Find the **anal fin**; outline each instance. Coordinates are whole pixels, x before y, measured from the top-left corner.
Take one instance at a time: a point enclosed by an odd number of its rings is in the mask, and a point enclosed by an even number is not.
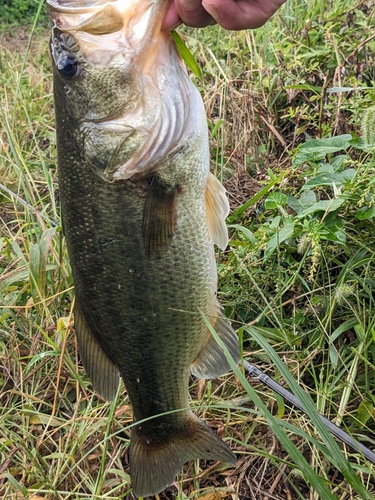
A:
[[[137,497],[146,497],[157,494],[173,483],[175,477],[182,469],[185,462],[192,459],[198,458],[221,461],[235,465],[237,460],[235,455],[230,449],[208,426],[205,422],[189,412],[186,419],[183,423],[179,432],[172,432],[163,443],[156,435],[146,436],[136,426],[132,429],[130,447],[130,474],[133,491]]]
[[[148,256],[161,254],[169,246],[175,230],[176,224],[176,210],[175,201],[178,190],[178,186],[170,187],[165,186],[157,177],[153,177],[146,198],[143,217],[143,237],[145,246]]]
[[[95,336],[88,325],[83,312],[81,308],[78,304],[76,299],[74,318],[75,330],[78,344],[79,352],[87,374],[90,379],[95,390],[100,396],[108,401],[114,400],[120,381],[118,368],[108,357],[101,348]]]
[[[207,331],[206,341],[197,357],[192,364],[191,369],[192,374],[200,378],[215,378],[231,370],[230,365],[225,354],[212,335],[210,331]],[[221,305],[218,302],[214,314],[210,321],[217,333],[226,346],[230,354],[237,363],[240,359],[239,342],[238,337],[231,324],[222,311]]]

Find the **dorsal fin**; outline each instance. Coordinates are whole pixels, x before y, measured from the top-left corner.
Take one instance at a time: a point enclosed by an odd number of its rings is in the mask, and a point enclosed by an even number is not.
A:
[[[212,173],[211,172],[207,182],[205,197],[209,232],[213,243],[223,250],[225,249],[228,243],[228,233],[225,221],[226,218],[229,213],[229,203],[225,193],[225,189],[218,179],[212,174]]]

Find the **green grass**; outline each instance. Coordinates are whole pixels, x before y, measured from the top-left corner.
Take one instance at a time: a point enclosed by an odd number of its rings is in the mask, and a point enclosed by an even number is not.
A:
[[[48,25],[48,19],[47,6],[44,0],[0,0],[0,32],[3,32],[21,24],[25,24],[32,25],[34,20],[37,19],[39,25],[43,24],[45,29]]]
[[[289,1],[280,13],[260,31],[228,33],[217,27],[200,30],[184,29],[179,32],[201,66],[203,80],[193,79],[203,94],[210,126],[212,159],[215,171],[227,187],[232,209],[228,222],[231,238],[227,251],[219,254],[220,299],[242,338],[244,356],[297,395],[307,408],[308,416],[288,406],[276,395],[233,365],[234,373],[214,381],[191,381],[192,408],[226,437],[240,459],[236,470],[203,461],[190,462],[177,479],[176,486],[159,498],[216,500],[220,498],[362,499],[375,497],[374,467],[359,454],[337,443],[324,428],[315,411],[322,413],[373,450],[375,445],[375,322],[374,317],[375,253],[375,162],[372,120],[375,95],[372,72],[375,43],[372,39],[375,11],[367,1]],[[78,360],[72,316],[74,293],[70,267],[60,224],[48,34],[35,35],[28,51],[29,32],[23,28],[10,35],[6,31],[0,41],[0,183],[8,189],[0,188],[0,498],[62,500],[131,498],[126,453],[132,416],[124,390],[113,404],[104,403],[96,396]]]

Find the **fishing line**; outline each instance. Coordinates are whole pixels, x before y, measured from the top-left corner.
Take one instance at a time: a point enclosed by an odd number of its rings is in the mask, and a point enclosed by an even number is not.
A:
[[[242,361],[246,370],[251,376],[255,377],[285,399],[285,400],[298,408],[306,414],[308,414],[304,406],[296,396],[273,380],[273,379],[264,373],[256,367],[245,360]],[[358,452],[359,451],[371,462],[375,465],[375,453],[350,436],[344,431],[328,419],[319,413],[318,414],[320,419],[331,433],[354,450]]]

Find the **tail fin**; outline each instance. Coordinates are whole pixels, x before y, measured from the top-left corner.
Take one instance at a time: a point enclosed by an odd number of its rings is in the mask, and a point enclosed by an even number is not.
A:
[[[157,494],[173,483],[175,477],[182,469],[185,462],[191,459],[200,458],[222,461],[235,465],[236,457],[226,444],[209,428],[205,422],[190,412],[183,427],[179,433],[170,436],[162,443],[160,439],[160,435],[153,438],[140,433],[136,426],[132,429],[130,448],[130,472],[133,491],[137,497],[144,497]]]

